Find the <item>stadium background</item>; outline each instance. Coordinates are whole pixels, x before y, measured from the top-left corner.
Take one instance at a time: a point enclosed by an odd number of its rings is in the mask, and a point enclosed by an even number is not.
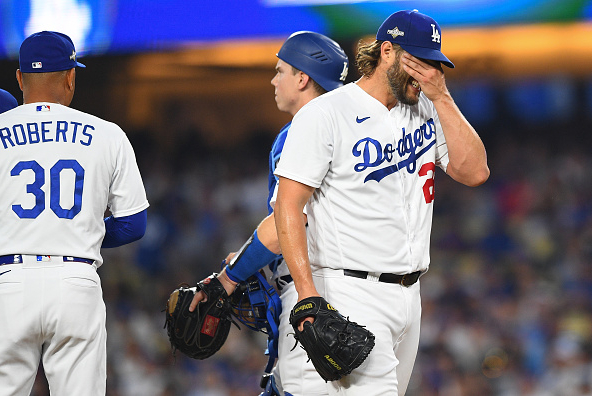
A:
[[[165,333],[162,309],[169,292],[181,282],[195,282],[215,271],[228,252],[238,249],[266,212],[267,154],[275,134],[290,117],[277,111],[270,82],[274,74],[275,54],[288,34],[298,30],[315,30],[337,39],[352,59],[357,41],[371,37],[383,19],[398,9],[415,8],[434,17],[443,27],[443,50],[458,68],[446,72],[449,87],[460,108],[480,133],[488,151],[491,178],[476,190],[456,185],[440,172],[437,178],[431,268],[422,281],[424,314],[420,349],[408,396],[592,396],[592,178],[592,137],[592,2],[588,0],[458,0],[438,1],[204,0],[187,1],[125,0],[4,0],[0,5],[0,85],[23,102],[15,77],[18,47],[23,38],[37,30],[59,30],[71,35],[88,69],[77,70],[77,90],[71,106],[115,122],[126,130],[135,148],[151,205],[147,235],[140,241],[122,248],[103,250],[105,264],[101,269],[108,320],[108,396],[257,396],[259,377],[265,365],[265,336],[246,330],[234,331],[221,351],[204,362],[172,357]],[[32,396],[48,396],[46,381],[39,375]],[[347,83],[358,78],[353,63]]]

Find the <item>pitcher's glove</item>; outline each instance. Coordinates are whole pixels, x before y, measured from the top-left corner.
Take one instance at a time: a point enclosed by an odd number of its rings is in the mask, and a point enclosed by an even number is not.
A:
[[[165,326],[174,354],[177,349],[189,357],[202,360],[211,356],[221,348],[228,336],[231,323],[235,323],[231,317],[231,308],[228,296],[223,286],[214,274],[198,283],[196,287],[179,287],[170,294],[165,310],[166,314]],[[207,295],[207,300],[199,303],[193,313],[188,310],[195,294],[199,289]]]
[[[332,381],[337,380],[349,374],[364,361],[374,346],[375,336],[368,330],[362,326],[345,318],[322,297],[308,297],[297,303],[292,310],[290,316],[290,322],[295,331],[295,337],[302,345],[317,371],[325,381]],[[303,331],[298,331],[298,325],[302,319],[309,316],[315,317],[313,324],[307,321],[303,322]]]

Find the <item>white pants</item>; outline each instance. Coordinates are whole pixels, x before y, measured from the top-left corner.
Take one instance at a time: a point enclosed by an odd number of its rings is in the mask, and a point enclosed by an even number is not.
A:
[[[409,287],[376,281],[345,276],[342,270],[319,269],[313,271],[313,278],[318,291],[324,298],[344,316],[357,323],[366,326],[375,336],[375,346],[365,361],[349,375],[338,381],[328,382],[329,395],[354,396],[404,395],[408,386],[417,353],[419,343],[421,310],[420,288],[419,281]]]
[[[64,263],[61,256],[51,256],[51,261],[38,262],[36,256],[23,256],[23,264],[0,265],[0,396],[28,396],[32,389],[40,360],[42,361],[52,395],[61,396],[73,395],[88,396],[104,396],[106,392],[106,315],[100,280],[94,265],[76,262]]]
[[[294,396],[315,396],[328,395],[327,384],[318,373],[308,358],[306,353],[299,343],[292,351],[295,344],[295,340],[293,336],[294,331],[289,321],[290,312],[297,302],[297,293],[293,281],[283,288],[280,296],[282,303],[282,312],[280,316],[278,352],[278,360],[274,368],[273,373],[277,385],[280,392],[287,392]]]

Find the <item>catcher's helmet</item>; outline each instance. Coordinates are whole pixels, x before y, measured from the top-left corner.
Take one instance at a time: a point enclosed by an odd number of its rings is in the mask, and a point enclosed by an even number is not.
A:
[[[285,41],[277,54],[277,57],[303,72],[307,74],[323,88],[328,91],[342,86],[347,76],[349,65],[348,57],[338,43],[331,39],[321,34],[309,31],[300,31],[294,33]]]

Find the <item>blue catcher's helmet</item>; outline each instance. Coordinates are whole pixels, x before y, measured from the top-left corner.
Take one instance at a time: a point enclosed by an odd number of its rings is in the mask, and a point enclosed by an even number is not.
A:
[[[277,57],[294,67],[307,74],[323,88],[328,91],[330,91],[343,85],[348,73],[349,64],[348,57],[338,43],[331,39],[321,34],[309,31],[300,31],[292,34],[285,41],[277,54]]]

